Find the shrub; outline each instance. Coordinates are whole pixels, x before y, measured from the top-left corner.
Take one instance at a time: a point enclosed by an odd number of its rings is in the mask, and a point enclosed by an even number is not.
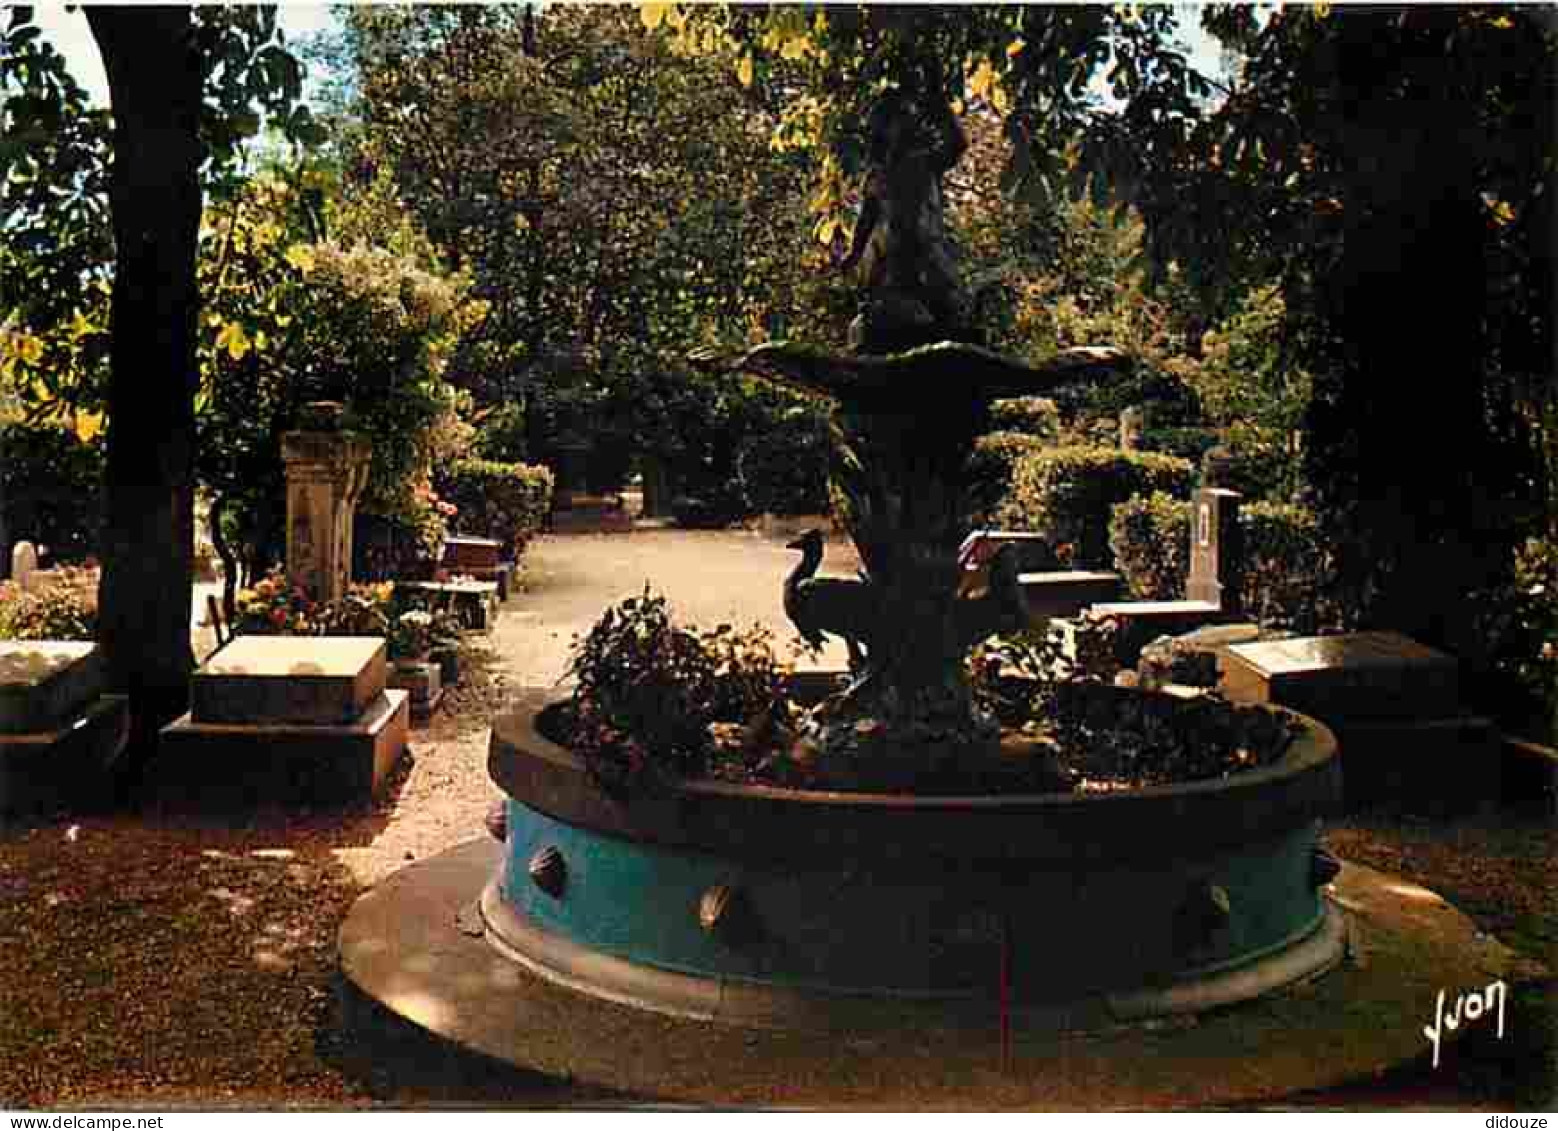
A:
[[[12,542],[24,539],[49,548],[53,562],[78,561],[97,553],[104,514],[101,498],[104,448],[102,437],[83,443],[72,432],[52,424],[31,425],[11,421],[0,426],[0,495],[6,534]]]
[[[771,429],[750,435],[737,450],[736,469],[746,504],[753,512],[781,515],[820,514],[828,512],[829,502],[827,469],[829,442],[825,417],[814,409],[797,407],[784,413]]]
[[[1048,441],[1027,433],[1016,431],[996,431],[978,437],[965,467],[964,484],[971,527],[987,526],[996,510],[1009,492],[1016,463],[1024,456],[1039,453],[1051,446]]]
[[[1193,426],[1169,427],[1149,427],[1143,431],[1142,447],[1148,450],[1175,456],[1199,465],[1206,452],[1218,443],[1219,437],[1216,429]]]
[[[1133,496],[1158,491],[1187,496],[1194,480],[1194,467],[1187,461],[1155,453],[1078,446],[1047,449],[1022,456],[1014,467],[1010,491],[995,512],[996,521],[1007,528],[1040,532],[1066,557],[1061,548],[1069,546],[1071,563],[1083,567],[1106,567],[1110,560],[1109,543],[1110,507]]]
[[[570,670],[578,682],[570,703],[574,718],[570,740],[602,787],[616,793],[655,787],[708,771],[715,749],[710,723],[745,721],[774,710],[781,700],[783,671],[774,656],[766,630],[755,627],[742,634],[725,625],[706,633],[673,622],[665,598],[646,590],[607,611],[584,638],[576,640]]]
[[[1326,592],[1328,554],[1313,513],[1297,505],[1256,502],[1240,507],[1245,558],[1242,597],[1246,615],[1263,624],[1308,633],[1343,624],[1346,614]],[[1109,534],[1117,565],[1134,597],[1148,601],[1182,598],[1188,573],[1191,504],[1157,492],[1153,496],[1133,498],[1113,508]]]
[[[1290,447],[1291,441],[1287,435],[1263,431],[1254,426],[1236,426],[1229,429],[1225,440],[1217,445],[1211,458],[1215,465],[1211,472],[1217,485],[1238,491],[1248,500],[1288,501],[1302,482],[1295,469],[1301,461],[1300,453]]]
[[[39,591],[24,592],[13,582],[0,582],[0,638],[20,640],[91,640],[95,638],[97,611],[97,575],[95,570],[64,567],[58,570],[56,579]]]
[[[995,400],[991,403],[989,421],[991,431],[1017,433],[1054,442],[1060,436],[1061,422],[1059,408],[1054,400],[1035,396]]]
[[[1243,598],[1247,615],[1261,623],[1310,634],[1324,627],[1343,627],[1347,615],[1328,592],[1329,552],[1313,512],[1294,504],[1256,502],[1240,508],[1246,558]]]
[[[439,493],[457,508],[454,521],[458,529],[469,534],[495,538],[509,548],[517,559],[529,541],[541,528],[550,510],[554,480],[551,470],[535,465],[479,460],[458,460],[439,474]]]
[[[1136,496],[1112,507],[1109,536],[1116,569],[1120,572],[1132,597],[1143,600],[1175,600],[1183,595],[1188,574],[1191,504],[1161,492]]]

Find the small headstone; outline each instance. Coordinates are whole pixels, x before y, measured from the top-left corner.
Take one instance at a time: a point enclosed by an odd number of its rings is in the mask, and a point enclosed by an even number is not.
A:
[[[32,543],[24,540],[19,542],[13,547],[11,559],[11,579],[24,591],[31,591],[34,581],[33,575],[38,571],[38,559],[36,549]]]
[[[1211,602],[1219,607],[1223,613],[1236,617],[1240,614],[1244,569],[1242,535],[1239,519],[1240,493],[1218,487],[1201,487],[1192,496],[1192,516],[1190,566],[1186,587],[1186,599]]]
[[[1120,438],[1120,446],[1123,450],[1130,451],[1138,450],[1141,446],[1143,434],[1146,426],[1147,415],[1145,406],[1130,406],[1121,411],[1119,418]]]

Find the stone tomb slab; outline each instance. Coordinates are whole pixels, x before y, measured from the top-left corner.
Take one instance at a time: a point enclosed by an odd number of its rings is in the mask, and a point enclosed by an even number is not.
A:
[[[103,654],[96,643],[79,641],[6,641],[0,641],[0,734],[18,734],[49,731],[70,720],[102,692],[106,676]]]
[[[82,799],[107,787],[109,776],[129,737],[128,699],[118,695],[97,695],[69,718],[48,728],[24,733],[0,733],[0,817],[49,809],[68,800]]]
[[[1229,646],[1221,656],[1223,689],[1232,700],[1276,703],[1329,722],[1449,717],[1458,713],[1458,677],[1455,659],[1395,632],[1365,632],[1318,637],[1302,637]]]
[[[445,539],[442,565],[452,570],[495,569],[499,563],[502,543],[495,539],[467,536],[450,536]]]
[[[202,724],[354,725],[386,686],[386,641],[380,637],[330,637],[242,636],[229,643],[196,672],[192,681],[192,721]]]
[[[349,725],[328,726],[289,724],[236,725],[196,722],[187,714],[162,729],[155,766],[156,797],[171,808],[248,809],[269,804],[313,805],[350,803],[381,795],[406,747],[410,716],[409,692],[391,689],[377,694],[364,712]]]

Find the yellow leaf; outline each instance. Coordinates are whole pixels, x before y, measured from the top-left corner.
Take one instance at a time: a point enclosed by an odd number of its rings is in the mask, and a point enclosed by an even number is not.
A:
[[[41,361],[44,350],[44,342],[36,336],[24,333],[17,336],[15,344],[15,352],[20,359],[30,364],[36,364]]]
[[[1025,42],[1021,38],[1017,38],[1007,46],[1006,51],[1008,58],[1013,58],[1023,50],[1025,46]]]
[[[250,350],[251,344],[242,326],[235,322],[226,324],[218,334],[216,340],[216,346],[220,349],[225,348],[232,359],[236,361],[242,359]]]
[[[78,340],[95,332],[96,328],[90,320],[86,318],[80,310],[73,311],[69,331],[72,338]]]
[[[664,17],[666,24],[676,30],[684,28],[688,21],[688,14],[682,11],[677,4],[667,4],[667,10]]]
[[[750,87],[754,78],[754,67],[753,60],[750,54],[744,54],[738,62],[736,69],[737,78],[743,87]]]
[[[294,268],[305,274],[312,270],[315,264],[315,257],[312,249],[305,244],[295,244],[288,248],[284,255],[285,261]]]
[[[978,65],[968,77],[968,89],[974,95],[988,101],[990,97],[990,91],[995,79],[995,73],[988,59],[982,59]]]
[[[674,6],[670,3],[656,2],[640,3],[640,17],[646,29],[655,30],[665,20],[669,10]]]
[[[84,443],[90,442],[102,429],[103,417],[101,413],[77,412],[74,417],[74,431],[78,439]]]

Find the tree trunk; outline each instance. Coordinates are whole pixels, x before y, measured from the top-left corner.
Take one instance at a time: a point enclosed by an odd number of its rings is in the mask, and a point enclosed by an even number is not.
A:
[[[135,758],[148,756],[158,728],[186,709],[193,659],[191,644],[195,363],[197,237],[201,211],[199,120],[203,81],[188,8],[88,7],[85,11],[108,75],[114,125],[111,200],[117,255],[112,301],[106,485],[107,506],[99,603],[99,635],[107,654],[111,683],[131,696]]]
[[[1348,179],[1343,247],[1337,275],[1321,285],[1324,321],[1338,334],[1335,374],[1320,387],[1310,411],[1312,469],[1338,549],[1341,590],[1360,612],[1363,626],[1394,628],[1474,663],[1482,649],[1470,594],[1497,581],[1509,564],[1510,453],[1500,450],[1490,429],[1483,320],[1486,302],[1485,225],[1477,170],[1468,158],[1477,129],[1476,109],[1446,80],[1437,88],[1395,89],[1393,74],[1381,74],[1377,50],[1380,28],[1364,14],[1346,16],[1335,96],[1348,108],[1344,154]]]

